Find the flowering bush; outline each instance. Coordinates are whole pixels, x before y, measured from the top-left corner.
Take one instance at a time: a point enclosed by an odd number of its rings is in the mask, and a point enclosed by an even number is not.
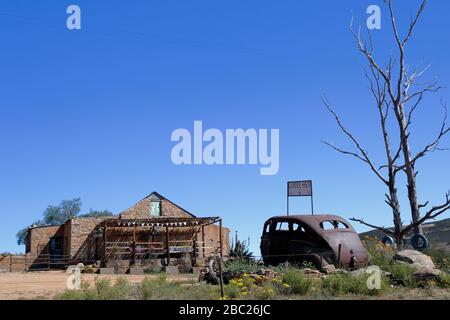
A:
[[[283,282],[280,278],[270,278],[261,275],[251,276],[248,274],[243,274],[242,276],[231,280],[225,288],[225,299],[246,299],[269,300],[274,298],[277,294],[284,293],[289,286],[288,284]]]
[[[391,246],[384,244],[376,238],[366,237],[362,242],[368,252],[369,256],[369,260],[370,264],[379,266],[382,269],[384,269],[390,265],[392,261],[395,254],[395,249]]]

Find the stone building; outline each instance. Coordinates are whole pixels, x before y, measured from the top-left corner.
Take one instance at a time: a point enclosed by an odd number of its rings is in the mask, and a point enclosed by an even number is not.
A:
[[[202,266],[208,258],[221,252],[225,258],[229,250],[229,229],[222,226],[222,220],[218,217],[199,218],[156,192],[154,192],[117,216],[101,218],[77,218],[68,220],[65,224],[59,226],[33,227],[29,229],[26,244],[26,254],[32,267],[38,268],[42,265],[58,267],[64,265],[80,262],[87,264],[98,264],[105,266],[122,264],[126,266],[152,264],[164,266],[188,261],[191,266]]]

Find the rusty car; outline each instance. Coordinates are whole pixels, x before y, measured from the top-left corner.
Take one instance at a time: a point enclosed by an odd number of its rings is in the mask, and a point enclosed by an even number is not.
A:
[[[348,221],[339,216],[333,215],[292,215],[290,216],[278,216],[270,218],[265,222],[260,247],[264,263],[267,265],[278,265],[285,262],[296,264],[301,264],[310,263],[319,268],[323,268],[330,264],[342,268],[356,268],[366,266],[368,261],[368,257],[367,252],[362,243],[357,232],[353,228]]]

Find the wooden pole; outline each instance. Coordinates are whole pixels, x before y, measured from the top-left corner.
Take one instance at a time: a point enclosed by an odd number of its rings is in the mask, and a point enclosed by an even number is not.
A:
[[[204,260],[205,256],[205,239],[204,226],[201,227],[202,235],[202,257]]]
[[[134,226],[133,231],[133,263],[135,266],[136,262],[136,226]]]
[[[170,264],[170,253],[169,236],[169,228],[170,227],[166,226],[166,242],[167,258],[167,266],[171,265]]]
[[[224,292],[223,273],[222,267],[223,257],[223,250],[222,231],[222,219],[220,219],[219,222],[219,242],[220,246],[219,250],[219,269],[220,283],[221,297],[224,298]]]
[[[8,256],[10,257],[10,272],[12,272],[12,255]]]
[[[195,267],[197,263],[197,247],[196,240],[194,237],[193,242],[193,263]]]
[[[103,262],[106,267],[106,263],[107,247],[107,224],[105,221],[104,225],[103,236]]]

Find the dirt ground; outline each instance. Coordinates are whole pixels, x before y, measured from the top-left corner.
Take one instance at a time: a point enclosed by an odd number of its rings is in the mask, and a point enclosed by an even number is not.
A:
[[[17,300],[42,299],[46,300],[51,299],[57,294],[62,293],[65,289],[67,280],[69,275],[62,271],[44,271],[40,272],[16,273],[0,273],[0,300]],[[426,289],[419,289],[397,288],[386,295],[378,297],[360,297],[356,296],[352,297],[332,298],[330,299],[351,299],[357,300],[362,299],[412,300],[421,299],[431,299],[450,300],[450,290],[434,288]],[[167,275],[167,281],[194,282],[198,281],[198,275],[184,274],[182,275]],[[98,278],[115,280],[119,275],[82,274],[82,280],[92,284]],[[146,277],[155,278],[159,275],[120,275],[125,277],[132,283],[139,283]],[[288,299],[315,299],[313,300],[329,299],[329,297],[313,296],[306,297],[300,296],[298,297],[292,296]]]
[[[40,272],[16,273],[0,273],[0,300],[38,299],[50,299],[59,293],[62,293],[65,289],[67,280],[69,275],[62,271],[44,271]],[[82,280],[93,284],[96,278],[110,279],[113,280],[117,278],[117,275],[82,274]],[[168,281],[195,281],[199,277],[195,275],[168,275]],[[128,279],[131,283],[139,283],[146,277],[157,277],[157,275],[121,275]]]

